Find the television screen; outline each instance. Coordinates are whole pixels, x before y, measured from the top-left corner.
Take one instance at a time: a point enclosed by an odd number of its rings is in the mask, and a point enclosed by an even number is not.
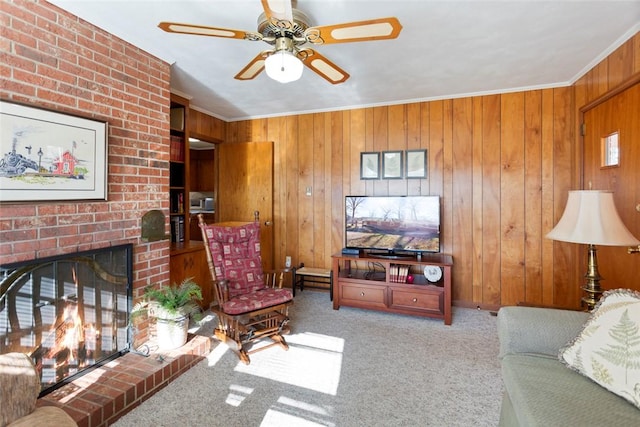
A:
[[[440,196],[347,196],[345,200],[345,225],[346,247],[370,250],[383,250],[394,253],[405,252],[440,252]]]

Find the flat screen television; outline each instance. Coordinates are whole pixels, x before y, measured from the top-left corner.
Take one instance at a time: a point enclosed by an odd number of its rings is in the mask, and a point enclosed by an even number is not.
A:
[[[346,196],[345,201],[345,229],[346,247],[364,250],[370,253],[376,253],[392,255],[433,252],[440,252],[440,196]]]

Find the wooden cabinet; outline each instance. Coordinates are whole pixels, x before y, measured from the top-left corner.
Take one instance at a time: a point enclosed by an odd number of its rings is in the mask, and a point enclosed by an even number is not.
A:
[[[205,309],[209,308],[214,299],[212,287],[212,280],[208,267],[203,242],[192,242],[186,243],[180,248],[173,251],[171,255],[170,268],[170,283],[180,284],[185,278],[192,278],[201,287],[203,299],[199,304]]]
[[[337,310],[341,306],[348,306],[360,308],[443,319],[446,325],[450,325],[452,320],[451,309],[451,271],[453,263],[451,255],[443,254],[423,254],[420,258],[414,257],[384,258],[369,255],[361,256],[350,256],[337,254],[333,257],[333,308]],[[441,269],[441,276],[432,283],[425,278],[423,272],[426,265]],[[412,279],[406,278],[412,275]]]

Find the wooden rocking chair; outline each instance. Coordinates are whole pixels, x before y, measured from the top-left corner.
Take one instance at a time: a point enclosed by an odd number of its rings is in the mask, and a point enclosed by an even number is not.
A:
[[[288,308],[293,302],[292,290],[283,288],[284,271],[263,271],[260,250],[260,222],[244,223],[236,225],[206,224],[202,214],[198,214],[199,222],[203,238],[209,269],[211,273],[217,298],[217,307],[212,308],[218,317],[218,326],[215,331],[215,337],[227,344],[239,357],[242,362],[250,364],[249,354],[277,345],[288,351],[288,345],[282,335],[289,332]],[[251,350],[252,343],[269,337],[273,342]]]

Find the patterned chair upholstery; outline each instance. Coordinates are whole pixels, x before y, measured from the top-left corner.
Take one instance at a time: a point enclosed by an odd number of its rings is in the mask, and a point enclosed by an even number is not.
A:
[[[200,213],[199,221],[205,246],[205,250],[215,289],[218,305],[215,310],[219,323],[215,333],[216,337],[230,346],[244,363],[250,363],[249,353],[278,345],[288,350],[288,346],[282,334],[288,333],[288,308],[293,302],[292,290],[283,288],[284,271],[263,272],[260,248],[260,226],[258,222],[235,225],[206,224]],[[253,341],[269,337],[274,342],[251,351]]]

